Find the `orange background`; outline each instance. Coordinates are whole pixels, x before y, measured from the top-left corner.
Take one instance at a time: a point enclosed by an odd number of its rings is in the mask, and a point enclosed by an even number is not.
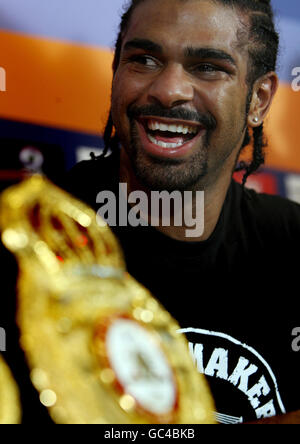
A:
[[[92,134],[101,134],[103,130],[109,109],[112,72],[111,67],[113,55],[110,51],[94,47],[56,41],[8,32],[0,31],[1,49],[1,65],[5,68],[7,81],[6,92],[0,92],[0,117],[8,119]],[[291,171],[300,172],[300,155],[298,144],[300,137],[300,122],[298,113],[300,108],[300,92],[294,92],[290,85],[281,83],[279,90],[266,123],[266,132],[269,141],[269,145],[266,166],[277,169]]]

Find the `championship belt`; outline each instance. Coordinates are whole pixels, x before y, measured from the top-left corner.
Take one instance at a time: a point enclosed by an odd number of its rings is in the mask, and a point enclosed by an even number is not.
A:
[[[3,244],[17,256],[19,268],[17,321],[21,332],[21,345],[25,353],[31,373],[31,380],[39,392],[41,403],[48,408],[54,422],[62,424],[131,424],[214,423],[213,414],[214,404],[206,380],[197,371],[190,355],[186,338],[178,333],[179,325],[150,293],[127,273],[122,251],[110,228],[89,208],[40,176],[34,176],[28,180],[5,191],[0,202],[0,223]]]
[[[8,367],[0,355],[0,424],[19,424],[21,420],[21,408],[18,388],[10,371]]]

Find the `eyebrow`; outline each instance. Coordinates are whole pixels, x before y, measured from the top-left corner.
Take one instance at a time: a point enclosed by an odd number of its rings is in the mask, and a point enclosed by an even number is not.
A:
[[[210,59],[214,59],[224,61],[229,63],[235,67],[237,67],[237,63],[231,55],[224,51],[219,49],[211,48],[204,48],[188,47],[184,50],[184,54],[187,58]],[[139,49],[156,53],[161,54],[163,53],[163,47],[159,44],[147,39],[142,39],[136,38],[129,41],[124,45],[124,50]]]
[[[207,59],[214,59],[224,61],[229,63],[235,67],[237,67],[237,63],[236,62],[231,55],[226,52],[222,50],[211,48],[200,48],[188,47],[185,51],[185,56],[190,58]]]
[[[148,51],[159,53],[163,53],[163,49],[162,46],[150,40],[144,39],[135,38],[135,39],[128,41],[124,46],[124,50],[137,49],[142,49]]]

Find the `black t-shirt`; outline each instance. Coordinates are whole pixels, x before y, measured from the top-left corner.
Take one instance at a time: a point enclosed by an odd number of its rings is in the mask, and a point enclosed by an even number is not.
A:
[[[300,409],[300,355],[297,338],[291,333],[300,326],[299,295],[300,278],[298,260],[300,249],[300,206],[281,197],[258,194],[232,181],[216,228],[208,241],[192,243],[173,240],[151,227],[112,227],[124,250],[128,271],[152,292],[179,323],[188,340],[191,353],[200,372],[206,375],[216,402],[217,418],[220,422],[233,423],[282,414]],[[118,197],[119,175],[119,155],[114,153],[111,157],[82,162],[70,172],[66,188],[97,211],[101,205],[96,203],[96,195],[103,190],[113,191]]]

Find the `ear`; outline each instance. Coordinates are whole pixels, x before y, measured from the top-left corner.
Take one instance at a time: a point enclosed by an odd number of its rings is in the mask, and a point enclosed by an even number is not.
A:
[[[259,78],[255,83],[253,89],[252,99],[249,112],[248,119],[248,125],[253,128],[260,126],[263,122],[269,111],[270,107],[279,85],[279,81],[278,77],[275,72],[270,72],[265,75]]]

